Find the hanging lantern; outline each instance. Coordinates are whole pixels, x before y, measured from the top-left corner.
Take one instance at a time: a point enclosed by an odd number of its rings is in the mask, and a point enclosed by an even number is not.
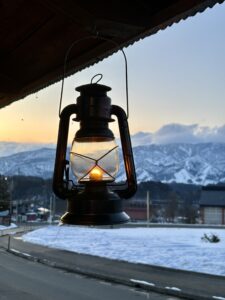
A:
[[[111,100],[106,93],[112,89],[107,86],[94,83],[81,86],[75,89],[80,93],[76,104],[72,104],[64,108],[60,115],[60,120],[54,172],[53,183],[53,190],[57,196],[68,201],[68,210],[61,218],[62,223],[69,224],[97,225],[116,224],[127,222],[129,218],[122,208],[122,199],[130,198],[136,191],[136,177],[127,119],[126,113],[119,106],[111,105]],[[113,121],[112,117],[113,115],[117,117],[119,128],[123,156],[126,175],[126,181],[123,185],[115,182],[116,177],[119,167],[119,156],[118,149],[113,132],[109,128],[109,123]],[[70,152],[70,162],[66,158],[68,134],[70,118],[73,114],[77,115],[74,121],[79,122],[80,128],[75,135]],[[71,184],[70,175],[71,171],[77,180],[77,185]]]

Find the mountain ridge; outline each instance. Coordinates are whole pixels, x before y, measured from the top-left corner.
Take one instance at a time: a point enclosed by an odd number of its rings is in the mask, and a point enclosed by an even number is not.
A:
[[[195,144],[185,143],[176,143],[159,145],[157,144],[150,144],[133,147],[134,157],[138,182],[142,182],[151,180],[169,183],[175,182],[180,183],[188,183],[205,185],[208,184],[215,184],[219,182],[225,182],[225,143],[199,143]],[[19,175],[36,176],[44,178],[51,178],[53,173],[55,154],[55,149],[45,147],[37,150],[21,152],[8,156],[0,157],[0,173],[6,176]],[[121,158],[120,169],[117,176],[117,181],[124,180],[124,164]]]

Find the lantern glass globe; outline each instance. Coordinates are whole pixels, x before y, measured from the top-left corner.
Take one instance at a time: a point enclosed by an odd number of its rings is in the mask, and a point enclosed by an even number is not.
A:
[[[105,181],[107,182],[114,181],[119,169],[119,154],[118,147],[116,144],[115,139],[107,139],[90,137],[86,138],[74,139],[71,149],[70,156],[70,163],[72,171],[75,176],[80,183],[84,182],[93,181]]]

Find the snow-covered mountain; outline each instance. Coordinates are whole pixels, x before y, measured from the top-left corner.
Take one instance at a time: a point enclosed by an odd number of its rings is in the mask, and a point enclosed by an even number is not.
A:
[[[51,178],[52,176],[54,166],[55,150],[50,148],[42,148],[37,150],[31,151],[20,152],[6,157],[0,157],[0,174],[3,174],[7,176],[17,175],[21,175],[34,176],[45,178]]]
[[[225,182],[225,143],[220,143],[183,144],[179,143],[180,144],[154,145],[139,146],[134,148],[134,156],[138,181],[145,181],[149,180],[167,182],[190,183],[206,185],[211,183],[212,184],[220,182]]]
[[[55,146],[54,144],[34,143],[24,143],[12,142],[8,142],[0,141],[0,157],[7,156],[21,152],[27,151],[31,151],[36,150],[42,148],[55,148]]]
[[[171,144],[159,145],[153,144],[134,147],[133,150],[138,181],[146,181],[150,180],[166,182],[175,182],[201,184],[205,185],[211,183],[225,182],[225,143],[210,143],[190,144],[179,143],[175,144]],[[54,166],[55,150],[48,148],[43,148],[38,150],[22,152],[5,157],[0,157],[0,174],[9,175],[19,175],[39,176],[44,178],[48,178],[52,177],[53,170]],[[117,178],[119,180],[124,179],[124,171],[122,162]]]

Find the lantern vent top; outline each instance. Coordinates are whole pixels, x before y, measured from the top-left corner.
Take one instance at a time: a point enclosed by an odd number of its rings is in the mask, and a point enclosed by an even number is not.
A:
[[[74,89],[82,94],[89,95],[93,96],[101,94],[105,94],[112,89],[111,88],[111,87],[104,85],[95,83],[91,83],[91,84],[82,85]]]

